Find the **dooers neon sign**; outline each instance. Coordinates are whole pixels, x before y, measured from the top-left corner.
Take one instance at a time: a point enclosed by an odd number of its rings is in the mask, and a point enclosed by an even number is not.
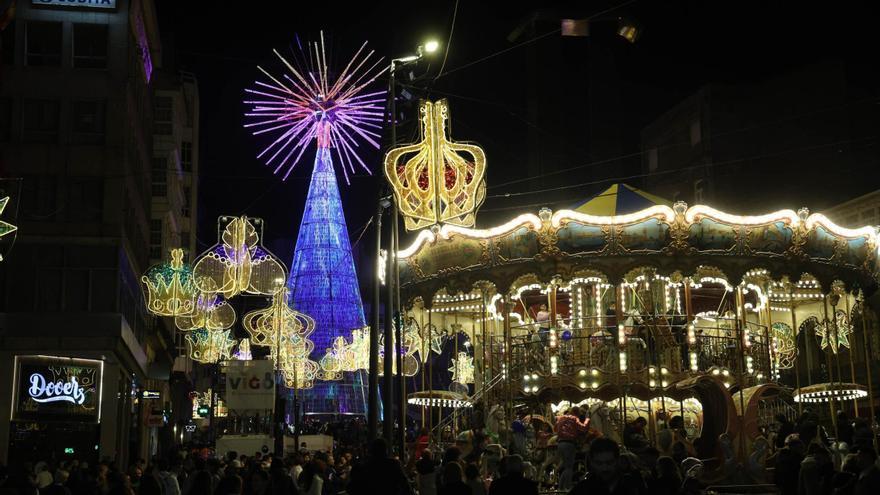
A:
[[[39,403],[62,402],[68,402],[73,404],[82,405],[85,400],[85,391],[80,385],[76,377],[70,377],[69,381],[65,382],[60,380],[55,382],[49,381],[40,373],[32,373],[29,379],[30,386],[28,389],[28,393],[31,399]]]

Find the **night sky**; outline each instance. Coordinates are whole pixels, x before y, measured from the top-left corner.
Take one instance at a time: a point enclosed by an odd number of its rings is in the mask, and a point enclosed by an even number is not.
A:
[[[255,158],[260,144],[243,127],[243,91],[257,76],[256,64],[281,71],[270,50],[289,54],[295,35],[313,40],[323,28],[335,67],[348,60],[364,39],[385,59],[409,54],[429,35],[441,41],[440,55],[413,68],[415,79],[408,90],[415,97],[450,98],[453,139],[477,141],[487,151],[489,196],[477,226],[485,226],[539,207],[517,208],[513,205],[566,204],[605,189],[611,182],[598,183],[539,197],[527,196],[512,201],[492,195],[526,190],[531,187],[602,180],[640,171],[637,161],[614,161],[533,183],[500,184],[527,177],[528,135],[560,150],[560,159],[548,169],[562,169],[639,152],[641,128],[707,83],[748,84],[829,59],[844,64],[848,91],[875,97],[874,108],[880,87],[877,64],[876,16],[855,4],[768,1],[744,2],[667,1],[608,2],[492,2],[460,1],[443,77],[437,78],[453,17],[454,1],[362,2],[248,2],[234,3],[158,1],[164,64],[195,73],[199,81],[201,108],[200,248],[214,244],[213,225],[219,214],[245,214],[267,219],[266,245],[289,263],[313,161],[307,157],[285,183]],[[597,108],[589,118],[597,126],[606,121],[618,123],[618,136],[611,155],[578,139],[578,119],[565,100],[582,86],[579,76],[589,70],[593,81],[614,88],[620,98],[617,106]],[[380,153],[365,154],[377,176],[357,176],[349,187],[339,180],[353,243],[375,208]],[[586,18],[616,5],[624,6],[596,17],[590,38],[561,38],[558,21],[536,22],[533,32],[522,33],[513,43],[507,38],[538,6],[550,17]],[[539,79],[548,93],[539,122],[529,118],[526,84]],[[617,16],[636,18],[643,32],[635,45],[613,35]],[[602,45],[607,56],[602,63],[577,58],[588,42]],[[877,175],[855,182],[850,198],[880,185]],[[415,127],[403,120],[398,138],[403,143],[414,137]],[[404,114],[415,115],[416,106],[401,104]],[[538,65],[527,63],[528,54],[537,55]]]

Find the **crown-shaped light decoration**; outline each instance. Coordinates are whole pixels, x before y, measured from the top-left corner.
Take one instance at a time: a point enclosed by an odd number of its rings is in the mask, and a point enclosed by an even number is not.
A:
[[[315,320],[308,316],[292,309],[288,306],[289,289],[282,287],[273,297],[269,308],[247,312],[242,319],[242,326],[250,333],[252,345],[267,346],[271,347],[271,358],[275,360],[283,374],[288,387],[310,388],[319,374],[319,365],[308,357],[314,349],[314,343],[308,338],[315,330]]]
[[[192,269],[183,262],[183,249],[171,249],[171,261],[150,267],[142,278],[144,293],[148,311],[159,316],[180,316],[192,314],[195,310],[198,293],[194,281]]]
[[[343,371],[355,371],[355,358],[350,344],[346,342],[344,337],[340,336],[333,340],[332,348],[328,348],[326,354],[320,359],[319,363],[324,380],[330,380],[341,379]]]
[[[474,226],[476,213],[486,197],[485,175],[486,171],[486,157],[482,148],[473,144],[453,142],[447,135],[449,113],[447,101],[443,99],[436,102],[424,101],[420,102],[421,138],[419,142],[394,148],[387,152],[384,159],[384,169],[386,177],[393,189],[399,210],[404,217],[406,229],[411,231],[441,223],[470,227]]]
[[[235,340],[230,338],[230,330],[211,331],[204,329],[199,329],[188,333],[185,337],[189,350],[189,357],[195,361],[203,363],[217,363],[230,358],[232,350],[235,344]]]
[[[180,331],[189,331],[204,328],[208,330],[222,330],[230,328],[234,323],[236,319],[236,314],[233,308],[218,294],[214,294],[200,293],[197,299],[195,310],[189,315],[175,317],[175,324]]]
[[[218,293],[229,299],[241,293],[269,295],[275,294],[285,285],[286,279],[285,269],[273,254],[260,245],[261,236],[258,232],[255,224],[262,228],[262,219],[242,217],[220,217],[218,224],[219,243],[200,256],[193,268],[196,286],[203,293]]]
[[[474,383],[474,358],[465,352],[458,352],[458,359],[452,359],[452,367],[448,370],[452,372],[452,382],[465,385]]]

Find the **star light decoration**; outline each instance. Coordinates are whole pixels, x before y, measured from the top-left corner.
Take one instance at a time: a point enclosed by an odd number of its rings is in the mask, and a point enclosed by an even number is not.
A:
[[[419,142],[394,148],[387,152],[384,159],[384,173],[392,187],[398,207],[405,220],[406,230],[413,231],[436,224],[443,223],[466,227],[474,226],[476,213],[486,197],[486,155],[478,145],[453,142],[447,135],[449,115],[448,102],[444,99],[436,102],[424,101],[420,102],[421,138]]]
[[[241,293],[269,295],[277,293],[285,284],[286,274],[283,266],[274,255],[260,245],[260,237],[254,224],[262,226],[262,219],[242,217],[221,217],[218,221],[219,243],[203,253],[193,267],[194,282],[199,291],[210,294],[221,294],[224,298],[229,299]]]
[[[311,141],[316,140],[319,148],[334,148],[347,184],[350,175],[356,172],[355,162],[368,173],[372,173],[358,153],[359,139],[378,149],[380,136],[378,131],[384,118],[385,91],[364,92],[388,68],[382,64],[383,57],[374,57],[374,50],[367,51],[367,42],[364,42],[342,71],[335,76],[328,70],[323,31],[319,42],[307,43],[304,51],[297,38],[300,53],[294,53],[293,64],[276,50],[272,51],[288,70],[277,77],[262,67],[257,67],[266,79],[254,81],[255,86],[245,90],[248,95],[245,128],[250,129],[255,136],[266,134],[276,137],[256,156],[268,165],[274,165],[276,174],[284,170],[284,181],[297,164]]]
[[[17,227],[7,222],[0,220],[0,238],[1,238],[16,231]],[[7,196],[0,199],[0,215],[2,215],[11,197]],[[2,254],[0,254],[0,261],[4,260]]]
[[[148,311],[159,316],[183,316],[192,314],[195,310],[198,293],[191,268],[183,262],[183,249],[171,249],[171,261],[150,267],[142,278],[145,299]]]
[[[451,359],[452,365],[449,369],[452,374],[452,380],[453,384],[458,384],[465,385],[474,383],[474,358],[465,352],[458,352],[458,358]]]
[[[820,340],[820,346],[823,351],[830,347],[834,354],[838,353],[840,346],[848,348],[850,347],[849,337],[852,332],[852,326],[850,325],[845,311],[841,310],[836,310],[834,316],[836,321],[820,323],[816,328],[816,333]]]

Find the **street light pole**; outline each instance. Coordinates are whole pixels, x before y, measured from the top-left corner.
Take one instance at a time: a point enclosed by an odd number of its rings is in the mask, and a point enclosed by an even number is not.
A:
[[[380,266],[378,262],[381,258],[382,224],[382,217],[385,206],[380,193],[380,198],[374,218],[376,233],[375,237],[377,262],[375,266],[376,272],[373,281],[373,291],[372,314],[369,337],[369,369],[368,378],[369,382],[368,399],[368,437],[371,441],[377,438],[378,426],[378,397],[378,363],[379,345],[378,341],[380,313],[380,296],[381,286],[379,270],[384,270],[385,266]]]

